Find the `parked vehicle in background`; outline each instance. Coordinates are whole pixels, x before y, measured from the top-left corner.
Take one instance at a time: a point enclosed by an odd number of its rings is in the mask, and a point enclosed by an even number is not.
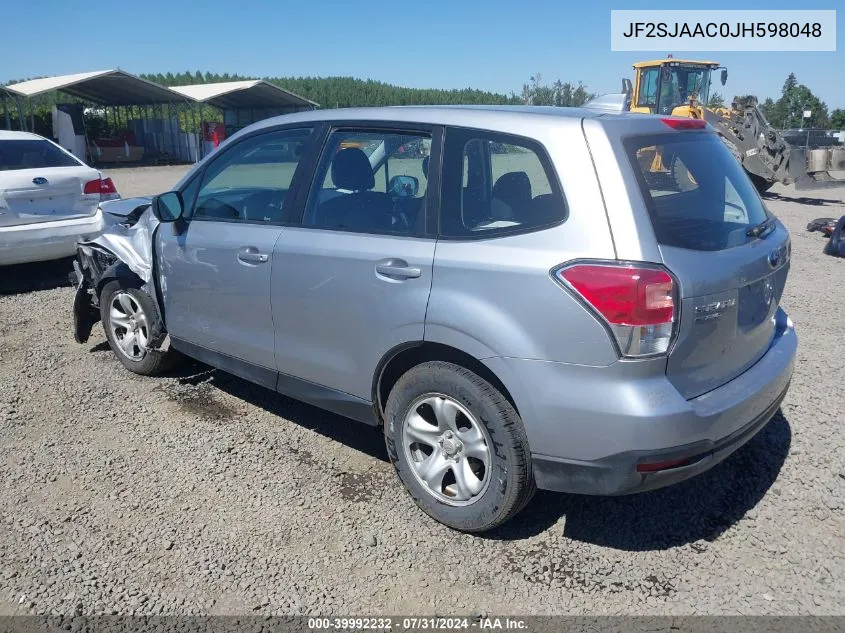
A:
[[[0,265],[5,265],[57,259],[73,255],[76,251],[76,243],[79,237],[93,236],[103,229],[103,221],[99,205],[101,201],[119,198],[112,180],[84,163],[48,139],[26,132],[0,131]]]
[[[767,209],[742,167],[704,121],[562,108],[407,108],[315,111],[270,119],[246,128],[187,174],[174,190],[156,197],[138,217],[80,245],[74,310],[77,342],[86,340],[98,319],[119,361],[136,374],[156,375],[184,354],[284,394],[384,429],[387,449],[399,477],[421,509],[452,528],[473,532],[494,528],[522,509],[536,489],[607,495],[650,490],[699,474],[727,457],[767,424],[787,392],[798,342],[791,322],[780,306],[792,251],[786,229]],[[268,152],[281,143],[295,146],[293,153]],[[430,157],[406,148],[430,145]]]

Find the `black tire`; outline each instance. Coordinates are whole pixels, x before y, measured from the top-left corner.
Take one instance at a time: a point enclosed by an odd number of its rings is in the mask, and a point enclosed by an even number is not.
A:
[[[524,508],[536,491],[528,442],[521,419],[512,405],[496,388],[469,370],[449,362],[433,361],[418,365],[402,375],[390,392],[385,410],[385,438],[388,453],[400,479],[418,506],[432,518],[454,529],[466,532],[482,532],[499,526]],[[487,431],[490,467],[486,487],[467,505],[455,506],[440,500],[417,477],[402,444],[403,426],[411,407],[427,396],[445,395],[464,407]]]
[[[764,193],[770,189],[775,183],[755,174],[749,173],[751,172],[746,172],[757,190],[760,194]]]
[[[126,368],[135,373],[146,376],[156,376],[172,368],[182,357],[173,349],[163,350],[148,350],[138,359],[131,358],[120,349],[119,343],[115,336],[110,309],[112,302],[119,295],[127,293],[146,316],[146,338],[151,344],[158,345],[164,337],[164,325],[156,304],[150,296],[130,280],[114,280],[105,284],[100,293],[100,307],[101,319],[109,345],[117,358]]]

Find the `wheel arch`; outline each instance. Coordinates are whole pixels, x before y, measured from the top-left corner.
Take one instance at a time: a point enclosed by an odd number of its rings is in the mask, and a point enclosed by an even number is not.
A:
[[[135,272],[133,272],[125,262],[119,260],[110,265],[103,273],[99,280],[96,281],[95,290],[98,298],[101,294],[102,290],[104,286],[112,281],[123,280],[130,282],[136,283],[139,289],[143,288],[144,282]]]
[[[513,397],[501,379],[485,364],[467,352],[449,345],[428,341],[417,341],[404,343],[393,348],[383,356],[377,367],[373,380],[372,397],[379,424],[384,422],[384,406],[391,389],[402,375],[413,367],[422,363],[432,361],[450,362],[471,371],[497,388],[519,414],[519,410]]]

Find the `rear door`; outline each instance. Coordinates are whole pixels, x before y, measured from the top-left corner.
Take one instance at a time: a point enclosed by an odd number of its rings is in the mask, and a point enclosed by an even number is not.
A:
[[[790,249],[789,236],[784,226],[766,211],[761,198],[736,160],[716,135],[705,131],[687,131],[648,136],[629,137],[624,143],[654,229],[662,259],[680,283],[681,305],[677,339],[668,359],[667,376],[686,398],[693,398],[722,385],[751,367],[767,350],[775,334],[775,314],[782,296],[789,266]]]
[[[273,319],[270,296],[274,246],[282,232],[282,216],[293,198],[292,190],[303,151],[312,135],[310,128],[259,133],[229,146],[195,178],[188,182],[182,192],[186,210],[186,225],[181,232],[174,231],[175,225],[162,226],[156,233],[159,274],[168,331],[175,338],[224,356],[241,360],[275,372]]]
[[[100,200],[98,187],[95,193],[84,194],[86,183],[100,179],[99,172],[81,163],[75,158],[54,144],[43,138],[0,139],[0,226],[11,226],[91,216],[95,214]]]
[[[432,268],[436,241],[427,220],[436,215],[439,193],[437,164],[441,132],[431,126],[373,127],[369,125],[332,130],[326,140],[300,227],[286,228],[275,247],[272,286],[273,313],[276,329],[276,361],[280,372],[370,401],[375,368],[384,354],[400,343],[423,340],[426,310],[432,281]],[[431,171],[426,160],[427,147],[432,147]]]

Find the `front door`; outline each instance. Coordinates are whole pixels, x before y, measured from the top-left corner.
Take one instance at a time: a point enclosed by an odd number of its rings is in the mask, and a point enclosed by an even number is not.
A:
[[[272,287],[273,314],[276,327],[276,358],[278,371],[370,401],[373,377],[380,358],[398,343],[423,340],[426,309],[431,286],[435,241],[431,225],[426,223],[439,200],[434,167],[430,175],[427,165],[438,165],[440,135],[431,128],[387,130],[357,128],[332,131],[325,144],[300,227],[286,228],[275,245]]]
[[[271,313],[270,288],[274,247],[283,231],[281,224],[284,205],[292,199],[291,190],[304,145],[311,135],[311,129],[273,131],[252,136],[226,149],[182,190],[185,207],[186,226],[177,234],[173,225],[162,226],[157,232],[157,247],[160,279],[167,328],[172,337],[212,352],[275,371],[273,318]]]

